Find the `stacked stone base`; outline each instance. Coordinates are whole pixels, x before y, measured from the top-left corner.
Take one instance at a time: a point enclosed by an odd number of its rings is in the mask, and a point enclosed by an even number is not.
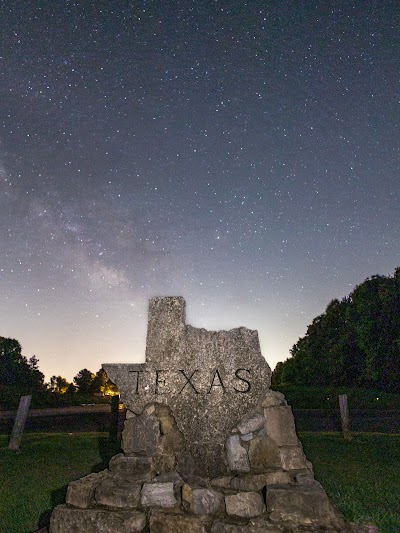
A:
[[[142,532],[163,533],[239,533],[244,532],[290,533],[306,531],[344,532],[349,530],[340,514],[330,501],[320,484],[314,479],[311,465],[306,458],[296,434],[291,410],[281,394],[267,391],[259,405],[242,419],[226,438],[225,445],[224,474],[213,477],[202,473],[201,465],[196,465],[188,451],[171,411],[162,404],[149,404],[139,416],[127,420],[123,437],[123,453],[112,458],[108,470],[87,476],[69,484],[65,505],[58,506],[51,516],[50,533],[119,533]]]

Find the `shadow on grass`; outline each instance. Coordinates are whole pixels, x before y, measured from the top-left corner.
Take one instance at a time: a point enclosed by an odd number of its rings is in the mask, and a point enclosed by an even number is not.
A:
[[[99,454],[101,461],[91,467],[90,473],[97,473],[107,468],[109,463],[110,459],[121,451],[120,444],[120,435],[116,433],[111,434],[107,436],[100,434],[97,438],[97,445]],[[50,518],[55,507],[61,504],[65,503],[68,486],[69,482],[63,486],[51,492],[51,508],[46,510],[41,513],[38,524],[38,529],[49,528]]]

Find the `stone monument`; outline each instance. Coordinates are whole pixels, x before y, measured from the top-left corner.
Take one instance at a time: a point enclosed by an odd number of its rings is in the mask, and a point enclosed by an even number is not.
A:
[[[212,332],[187,325],[185,319],[185,300],[179,296],[150,299],[146,353],[146,362],[142,364],[104,364],[103,368],[118,387],[127,411],[122,438],[122,453],[113,457],[107,470],[87,476],[69,484],[65,505],[57,506],[51,517],[50,532],[115,533],[141,532],[164,533],[219,533],[323,531],[338,532],[349,531],[340,514],[330,501],[322,487],[314,478],[311,464],[307,461],[296,433],[293,415],[283,395],[270,389],[270,368],[261,354],[257,332],[243,327],[227,331]]]

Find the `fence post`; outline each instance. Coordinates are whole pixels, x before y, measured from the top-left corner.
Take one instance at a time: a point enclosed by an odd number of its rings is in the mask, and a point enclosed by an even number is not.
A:
[[[110,439],[116,441],[118,436],[119,410],[119,404],[120,396],[116,395],[111,397],[111,410],[110,433]]]
[[[349,441],[352,439],[349,428],[349,416],[348,401],[347,396],[348,395],[344,394],[339,396],[339,403],[341,419],[342,429],[343,436],[344,440]]]
[[[31,395],[27,395],[21,397],[12,432],[10,440],[8,447],[11,450],[18,451],[19,447],[22,437],[25,425],[26,420],[28,413],[31,399]]]

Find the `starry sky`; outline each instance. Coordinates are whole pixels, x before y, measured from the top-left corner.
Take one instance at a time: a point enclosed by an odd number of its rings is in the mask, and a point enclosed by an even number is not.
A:
[[[371,274],[391,274],[400,263],[399,84],[400,12],[397,0],[344,1],[134,0],[2,0],[0,10],[1,29],[0,64],[1,115],[0,150],[0,335],[19,339],[25,356],[36,355],[47,379],[57,373],[70,379],[84,367],[96,372],[104,362],[144,362],[148,298],[163,295],[182,295],[187,301],[187,322],[200,328],[227,329],[243,325],[259,331],[262,352],[271,367],[288,357],[290,348],[333,298],[342,298]]]

